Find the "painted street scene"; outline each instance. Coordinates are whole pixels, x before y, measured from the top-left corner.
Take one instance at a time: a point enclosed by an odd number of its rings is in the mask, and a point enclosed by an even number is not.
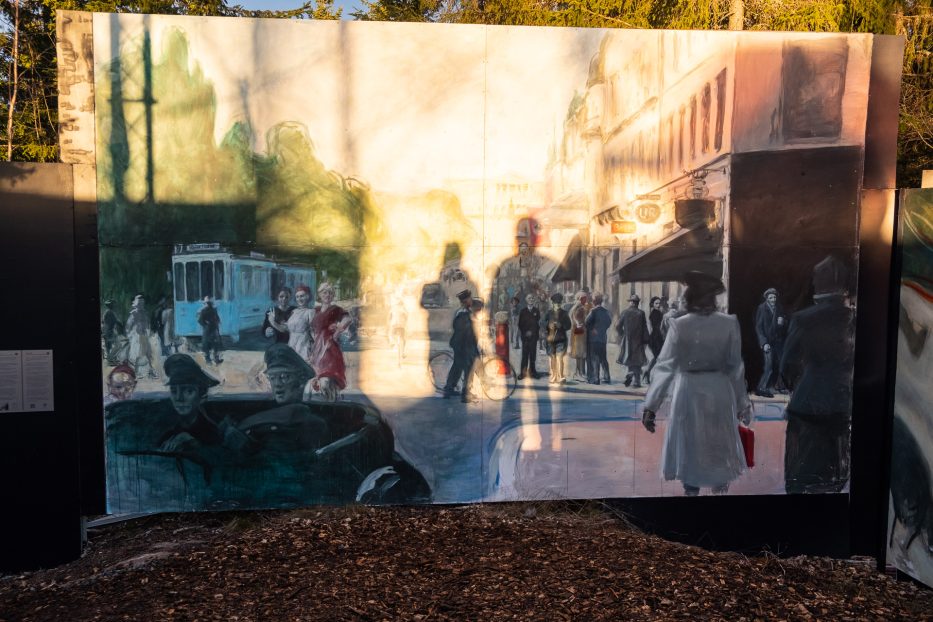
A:
[[[288,507],[319,503],[443,503],[529,499],[826,493],[847,491],[858,249],[858,213],[872,39],[858,35],[548,29],[400,24],[198,20],[132,15],[95,15],[92,28],[95,63],[94,125],[100,236],[101,320],[109,507],[112,512]],[[311,106],[308,93],[328,93]]]

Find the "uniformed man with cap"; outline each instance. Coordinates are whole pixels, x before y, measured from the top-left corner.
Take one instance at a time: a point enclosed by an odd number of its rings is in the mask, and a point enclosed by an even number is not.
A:
[[[164,452],[190,452],[205,446],[218,446],[222,444],[224,437],[220,424],[207,414],[203,406],[208,394],[209,389],[220,384],[217,379],[204,372],[193,358],[186,354],[177,353],[166,358],[163,366],[170,392],[172,405],[178,417],[178,424],[162,438],[159,449]]]
[[[266,350],[264,357],[266,368],[265,373],[270,383],[276,407],[250,415],[238,423],[237,430],[243,435],[237,443],[235,434],[230,436],[230,443],[240,450],[270,452],[274,453],[311,450],[321,447],[328,439],[328,426],[321,417],[312,413],[310,408],[302,402],[305,386],[315,373],[311,367],[294,349],[283,343],[275,343]]]
[[[444,398],[456,396],[456,385],[462,380],[461,401],[465,403],[476,401],[470,394],[470,388],[473,366],[479,354],[478,344],[473,325],[473,318],[472,314],[473,304],[472,292],[468,289],[460,291],[457,295],[461,305],[455,313],[453,321],[453,334],[449,342],[454,354],[454,360],[447,379],[444,390]]]

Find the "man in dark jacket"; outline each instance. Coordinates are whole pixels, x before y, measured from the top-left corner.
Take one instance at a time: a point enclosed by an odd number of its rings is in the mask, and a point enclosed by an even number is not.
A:
[[[537,379],[539,375],[536,370],[536,353],[539,336],[539,328],[541,317],[540,311],[538,310],[536,297],[530,293],[526,297],[526,307],[520,310],[517,324],[521,339],[521,369],[518,379],[522,379],[529,374],[533,379]]]
[[[588,382],[594,384],[600,384],[600,369],[602,369],[602,381],[607,384],[611,383],[606,349],[607,345],[607,332],[612,323],[611,313],[603,306],[603,294],[595,294],[593,298],[594,306],[585,319],[585,326],[587,333],[587,348],[590,358],[587,367]]]
[[[120,363],[116,356],[116,346],[118,338],[124,332],[123,325],[118,319],[113,309],[113,300],[108,300],[104,302],[105,309],[101,321],[101,330],[104,341],[104,354],[108,362],[113,365]]]
[[[620,341],[620,353],[616,362],[627,367],[627,372],[624,383],[626,387],[633,383],[634,388],[641,387],[641,368],[648,363],[645,351],[648,341],[649,334],[645,312],[639,309],[640,298],[636,293],[629,298],[630,306],[621,313],[616,328]]]
[[[449,342],[454,354],[454,360],[448,375],[444,390],[444,398],[456,396],[456,385],[462,380],[461,402],[468,403],[476,401],[470,394],[470,387],[474,363],[479,354],[478,343],[473,326],[472,309],[473,303],[471,290],[462,290],[457,296],[461,305],[455,314],[453,321],[453,334]]]
[[[221,320],[210,296],[204,296],[204,305],[199,311],[197,315],[197,320],[202,329],[202,350],[207,364],[211,364],[211,352],[213,352],[215,364],[220,364],[223,360],[221,356],[221,339],[220,326]]]
[[[166,308],[167,301],[165,296],[161,296],[156,306],[152,312],[150,320],[150,329],[157,334],[160,344],[160,349],[162,356],[166,357],[171,354],[167,349],[165,339],[164,330],[163,313]]]
[[[846,303],[847,270],[839,259],[830,256],[815,266],[813,275],[814,305],[792,315],[781,364],[781,371],[792,392],[786,411],[787,424],[785,450],[785,487],[787,493],[821,493],[840,492],[848,481],[849,465],[852,380],[854,360],[854,312]]]
[[[768,288],[763,295],[763,302],[757,307],[755,322],[756,335],[763,355],[763,372],[757,387],[756,395],[769,398],[774,396],[773,391],[781,359],[786,327],[784,313],[778,301],[778,291],[774,288]]]

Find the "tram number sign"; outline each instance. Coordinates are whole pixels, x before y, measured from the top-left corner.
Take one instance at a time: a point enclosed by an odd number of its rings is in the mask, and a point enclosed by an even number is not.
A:
[[[653,223],[660,217],[661,209],[656,203],[642,203],[636,207],[636,216],[639,222],[648,224]]]
[[[631,234],[636,232],[637,227],[637,223],[630,221],[611,221],[611,234]]]

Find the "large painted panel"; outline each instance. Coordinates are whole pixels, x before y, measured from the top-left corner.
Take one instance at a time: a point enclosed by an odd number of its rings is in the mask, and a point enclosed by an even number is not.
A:
[[[846,491],[855,298],[858,211],[872,37],[848,35],[746,34],[204,19],[97,14],[93,20],[96,150],[100,220],[103,353],[109,503],[112,511],[292,506],[319,502],[453,502],[520,499]],[[740,441],[740,424],[755,431],[753,468]]]
[[[933,408],[933,386],[930,381],[933,376],[933,358],[930,335],[933,325],[933,189],[900,191],[900,236],[902,260],[892,447],[888,548],[887,555],[889,563],[928,585],[933,585]]]

